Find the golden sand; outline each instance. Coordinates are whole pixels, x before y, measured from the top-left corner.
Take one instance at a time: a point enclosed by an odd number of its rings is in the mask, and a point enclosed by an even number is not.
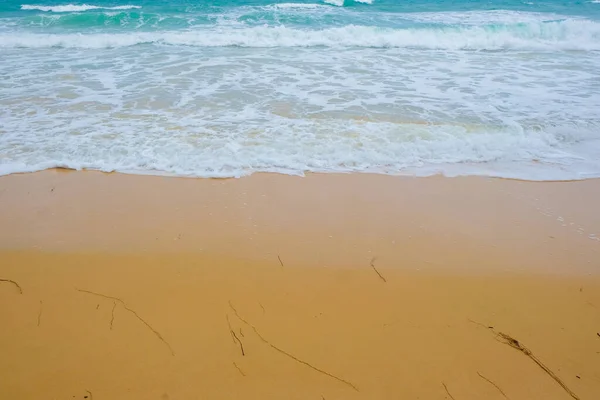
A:
[[[84,172],[48,172],[0,177],[0,280],[0,303],[0,399],[243,399],[545,399],[600,399],[600,244],[599,181],[539,183],[477,178],[406,178],[371,175],[313,175],[303,178],[263,174],[236,180],[183,179]],[[501,332],[519,341],[518,345],[500,336]]]

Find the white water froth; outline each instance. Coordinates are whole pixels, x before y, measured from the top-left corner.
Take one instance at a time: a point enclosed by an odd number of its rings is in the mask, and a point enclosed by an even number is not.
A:
[[[201,49],[164,46],[151,49],[100,51],[62,49],[5,51],[0,69],[0,117],[0,174],[39,170],[58,166],[70,168],[201,177],[236,177],[260,171],[299,174],[306,172],[358,172],[400,174],[486,175],[536,180],[584,179],[600,175],[600,118],[600,82],[597,56],[571,53],[516,53],[507,58],[506,52],[419,52],[418,58],[412,49],[354,49],[315,51],[311,49]]]
[[[341,139],[338,135],[331,135],[331,141],[316,143],[312,139],[305,143],[297,141],[300,137],[277,138],[273,136],[263,141],[238,142],[221,138],[200,148],[191,149],[185,137],[126,137],[108,142],[78,142],[74,140],[60,141],[49,147],[37,145],[35,150],[19,160],[0,162],[0,175],[37,171],[51,168],[88,169],[110,172],[115,171],[129,173],[214,178],[239,177],[258,172],[273,172],[294,175],[302,175],[307,172],[336,173],[371,173],[428,176],[439,174],[449,176],[476,175],[541,181],[548,180],[576,180],[600,177],[600,166],[587,162],[574,153],[553,150],[545,142],[533,139],[484,136],[473,140],[449,140],[411,143],[385,142],[393,137],[375,125],[374,137],[366,133],[359,142]],[[543,161],[531,161],[535,156],[543,156]],[[360,142],[372,144],[361,148]]]
[[[85,11],[102,9],[111,10],[117,10],[138,9],[142,8],[141,6],[131,5],[126,5],[110,7],[90,5],[86,4],[79,5],[71,4],[67,4],[65,5],[46,6],[40,5],[21,5],[21,10],[35,10],[47,12],[55,12],[59,13],[74,12],[80,12]]]
[[[324,7],[326,7],[320,4],[302,3],[279,3],[277,4],[273,4],[265,7],[265,8],[282,9],[288,10],[301,9],[315,9]]]
[[[535,22],[523,25],[492,27],[470,26],[458,28],[388,29],[365,26],[349,26],[319,30],[307,30],[291,28],[283,26],[273,27],[219,27],[202,30],[155,32],[139,32],[108,34],[58,34],[4,33],[0,34],[0,47],[9,48],[35,48],[54,47],[77,48],[113,48],[153,43],[157,44],[208,47],[227,47],[231,46],[246,47],[362,47],[385,48],[413,48],[459,50],[492,50],[513,49],[546,50],[583,50],[587,51],[600,50],[600,23],[585,20],[568,20],[544,23]]]
[[[324,1],[324,3],[332,5],[339,7],[343,7],[345,4],[345,0],[322,0]],[[354,2],[364,4],[373,4],[373,0],[354,0]]]
[[[429,23],[455,25],[489,25],[496,24],[507,25],[550,22],[554,21],[579,20],[586,20],[582,17],[561,15],[552,13],[530,12],[507,10],[487,10],[485,11],[458,11],[436,12],[421,12],[394,14],[389,14],[391,18],[395,18],[400,17],[407,20],[424,23]]]
[[[344,0],[323,0],[324,2],[324,3],[336,6],[341,7],[344,5]]]
[[[600,177],[600,165],[585,161],[578,149],[555,148],[549,135],[528,133],[521,136],[509,131],[472,133],[468,127],[451,125],[425,126],[411,124],[361,123],[334,121],[296,121],[283,119],[256,137],[259,128],[254,126],[240,127],[233,136],[215,132],[200,135],[189,132],[126,132],[125,123],[116,121],[112,128],[119,132],[90,132],[77,135],[55,131],[50,134],[52,140],[42,139],[33,135],[27,137],[11,135],[6,139],[20,155],[19,160],[5,160],[0,162],[0,175],[22,172],[31,172],[55,167],[148,174],[205,177],[238,177],[257,172],[275,172],[300,176],[306,172],[346,173],[353,172],[430,175],[442,173],[449,176],[478,175],[535,180],[567,180]],[[431,136],[430,140],[410,139],[410,136]]]

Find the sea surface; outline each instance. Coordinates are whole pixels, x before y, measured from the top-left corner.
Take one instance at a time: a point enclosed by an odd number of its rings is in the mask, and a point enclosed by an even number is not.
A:
[[[600,0],[452,0],[299,0],[285,2],[273,0],[91,0],[85,3],[37,0],[0,0],[0,175],[58,167],[134,173],[205,177],[238,177],[261,171],[300,175],[309,172],[360,172],[413,175],[483,175],[535,180],[564,180],[600,177]]]

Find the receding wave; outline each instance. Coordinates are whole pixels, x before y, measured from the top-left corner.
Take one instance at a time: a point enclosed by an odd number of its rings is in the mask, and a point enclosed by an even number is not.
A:
[[[535,22],[524,24],[450,27],[444,26],[432,28],[390,29],[352,25],[336,28],[317,30],[299,29],[281,26],[275,27],[260,26],[239,28],[221,27],[185,31],[141,32],[107,34],[56,34],[6,33],[0,34],[0,47],[11,48],[19,47],[30,48],[58,47],[73,48],[100,48],[123,47],[141,44],[154,44],[206,47],[361,47],[384,48],[413,48],[459,50],[492,50],[515,49],[552,50],[582,50],[589,51],[600,50],[600,23],[584,20],[565,20],[549,22]]]
[[[141,6],[131,5],[126,5],[109,7],[84,4],[79,5],[73,4],[67,4],[65,5],[44,6],[42,5],[21,5],[21,10],[35,10],[47,12],[81,12],[85,11],[102,9],[111,10],[117,10],[138,9],[142,8]]]
[[[466,175],[477,175],[534,180],[573,180],[600,177],[600,165],[594,155],[598,148],[598,141],[588,141],[577,147],[563,143],[559,146],[549,137],[548,132],[525,132],[484,130],[472,131],[465,126],[374,123],[361,123],[324,121],[321,126],[313,121],[303,121],[297,127],[281,126],[274,133],[285,129],[286,134],[264,135],[250,140],[248,134],[255,135],[256,129],[242,130],[225,147],[219,135],[207,135],[200,146],[191,148],[189,144],[197,142],[197,138],[183,136],[161,137],[147,131],[142,134],[126,131],[109,139],[94,132],[83,141],[66,132],[53,132],[53,141],[43,141],[38,134],[21,135],[17,144],[4,143],[13,152],[7,152],[0,142],[0,151],[16,155],[0,160],[0,176],[14,173],[33,172],[51,168],[88,169],[112,172],[215,178],[239,177],[257,172],[274,172],[300,176],[306,172],[339,173],[358,172],[367,173],[432,175],[442,173],[449,176]],[[323,141],[305,140],[314,135],[302,131],[317,132],[325,127],[329,138]],[[355,132],[360,130],[360,135],[344,133],[343,125]],[[430,135],[430,139],[414,140],[415,136]]]

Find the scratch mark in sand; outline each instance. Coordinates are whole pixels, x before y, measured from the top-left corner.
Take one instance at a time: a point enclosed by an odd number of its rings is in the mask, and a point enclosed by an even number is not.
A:
[[[113,307],[111,313],[110,330],[114,329],[113,328],[114,318],[114,314],[117,304],[116,302],[113,302]]]
[[[39,305],[40,303],[38,314],[37,322],[37,326],[39,327],[41,323],[41,319],[43,308],[43,303],[41,299],[39,302]]]
[[[376,268],[374,264],[375,260],[376,262],[377,257],[373,257],[370,263],[370,265],[377,274],[379,277],[384,283],[388,281],[380,274],[380,273]]]
[[[16,281],[8,279],[4,279],[0,278],[0,282],[4,282],[11,283],[15,286],[16,286],[19,291],[20,294],[23,294],[23,291],[21,287]]]
[[[121,299],[116,297],[104,295],[104,294],[94,292],[82,289],[75,288],[77,291],[112,300],[121,304],[123,308],[131,313],[151,331],[153,332],[155,336],[167,346],[173,356],[176,356],[170,344],[164,339],[160,333],[156,330],[147,322],[134,310],[128,307],[126,303]]]
[[[450,397],[452,400],[456,400],[455,399],[449,391],[445,383],[443,381],[442,384],[446,392]]]
[[[230,333],[231,336],[234,344],[239,344],[242,356],[245,356],[245,352],[244,349],[243,344],[239,338],[238,338],[231,325],[230,320],[228,314],[226,314],[226,318]],[[241,332],[241,327],[240,329],[240,334]]]
[[[245,377],[246,376],[245,374],[238,365],[234,362],[233,363],[233,364],[238,371],[239,371],[241,375]]]
[[[238,338],[236,334],[232,329],[231,332],[230,330],[232,337],[233,335],[234,340],[238,342],[239,344],[242,356],[245,356],[245,352],[244,349],[243,344],[239,338]]]
[[[507,396],[500,387],[492,381],[481,374],[482,373],[477,372],[478,375],[483,379],[492,385],[507,399],[509,398]]]
[[[260,334],[256,327],[240,316],[238,312],[231,302],[229,300],[229,305],[232,310],[235,314],[238,319],[251,328],[262,341],[278,352],[297,362],[306,366],[318,372],[336,380],[350,387],[358,392],[359,391],[357,387],[348,381],[334,375],[318,368],[305,361],[302,360],[274,345]]]
[[[495,339],[499,342],[507,345],[519,351],[536,363],[540,368],[560,385],[572,398],[576,400],[581,400],[573,391],[569,389],[563,381],[552,371],[546,366],[526,347],[522,344],[516,339],[507,334],[500,332],[495,331],[493,327],[486,328],[490,330],[495,334]],[[469,320],[471,322],[485,327],[485,325]]]

